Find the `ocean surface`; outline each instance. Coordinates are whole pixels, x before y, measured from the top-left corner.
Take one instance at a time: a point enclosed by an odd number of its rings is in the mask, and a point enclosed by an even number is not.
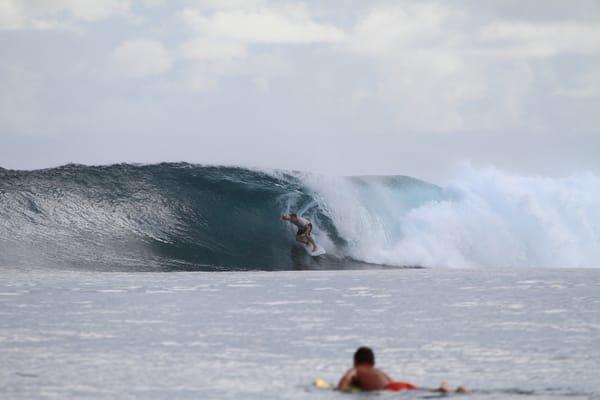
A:
[[[334,384],[350,365],[355,348],[365,345],[374,348],[378,365],[395,378],[410,381],[423,388],[435,388],[443,381],[467,386],[472,392],[455,398],[600,399],[600,178],[590,173],[561,178],[523,177],[492,169],[466,168],[444,187],[405,176],[334,177],[299,172],[167,163],[151,165],[67,166],[37,171],[0,170],[0,399],[63,398],[233,399],[434,398],[442,396],[425,390],[408,393],[345,394],[314,388],[312,382],[317,376]],[[311,257],[294,240],[294,229],[278,217],[293,211],[313,221],[315,238],[327,251],[327,256]]]
[[[423,387],[435,387],[444,379],[452,385],[463,384],[473,391],[468,395],[451,395],[458,399],[600,399],[600,273],[593,269],[461,270],[406,269],[400,270],[239,272],[115,273],[5,268],[0,277],[0,399],[120,398],[169,399],[295,399],[436,398],[441,396],[424,391],[408,393],[344,394],[312,388],[315,376],[335,383],[351,364],[353,351],[360,345],[372,345],[378,365],[395,378],[407,380]]]

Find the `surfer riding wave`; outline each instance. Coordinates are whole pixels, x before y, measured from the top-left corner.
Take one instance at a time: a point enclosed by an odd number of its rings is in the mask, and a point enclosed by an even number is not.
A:
[[[311,245],[313,252],[317,250],[316,244],[311,236],[312,228],[312,223],[306,219],[298,216],[294,213],[287,215],[282,215],[281,220],[288,221],[297,226],[298,230],[296,234],[296,240],[306,245]]]

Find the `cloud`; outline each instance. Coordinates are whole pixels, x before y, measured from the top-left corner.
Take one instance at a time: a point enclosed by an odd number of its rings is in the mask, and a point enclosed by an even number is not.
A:
[[[555,56],[561,54],[600,54],[600,22],[527,21],[527,22],[497,19],[487,22],[476,21],[467,11],[448,5],[433,3],[405,3],[401,5],[376,7],[364,16],[359,18],[345,42],[345,48],[355,53],[376,57],[388,56],[393,53],[416,49],[425,50],[442,48],[452,52],[470,52],[474,55],[491,58],[512,58],[517,59]]]
[[[139,40],[129,40],[122,43],[115,49],[112,55],[112,64],[116,71],[125,76],[133,78],[140,78],[160,74],[170,69],[172,64],[168,51],[161,42],[153,40],[147,40],[141,39]]]
[[[358,20],[351,33],[347,38],[346,47],[351,50],[360,54],[378,56],[385,55],[397,49],[401,49],[409,45],[414,46],[438,40],[440,35],[445,34],[442,30],[442,25],[449,16],[451,11],[446,7],[433,4],[407,4],[400,6],[388,6],[373,9],[366,15]]]
[[[130,8],[131,2],[128,0],[49,0],[50,3],[54,2],[56,6],[69,14],[75,19],[86,21],[94,21],[106,18],[116,14],[125,14]]]
[[[264,94],[270,90],[270,80],[290,74],[290,66],[286,59],[280,56],[272,54],[252,54],[251,53],[238,58],[223,58],[209,62],[191,62],[184,66],[181,73],[178,77],[179,81],[178,87],[195,92],[213,92],[218,89],[221,81],[233,77],[241,77],[251,82],[257,93]]]
[[[483,46],[490,46],[490,49],[498,49],[505,51],[499,54],[509,57],[548,57],[555,56],[561,53],[582,54],[592,54],[600,52],[600,24],[581,24],[557,22],[545,23],[531,23],[502,21],[492,23],[483,27],[479,33]]]
[[[562,147],[568,147],[573,161],[580,151],[586,160],[594,160],[598,147],[600,65],[598,2],[584,0],[576,6],[559,0],[475,2],[468,0],[449,2],[439,0],[350,2],[346,8],[336,3],[299,0],[142,0],[138,2],[107,0],[0,0],[0,31],[6,45],[1,50],[0,80],[7,89],[1,99],[0,131],[63,137],[108,137],[114,142],[122,132],[146,132],[156,138],[154,150],[146,139],[137,154],[151,151],[160,160],[166,144],[164,132],[178,132],[189,139],[186,149],[173,146],[173,158],[191,157],[195,162],[218,155],[219,151],[183,152],[209,142],[225,147],[226,139],[258,136],[267,143],[284,143],[289,140],[319,144],[314,163],[341,172],[346,168],[368,172],[368,165],[402,171],[410,163],[435,170],[437,162],[464,156],[482,159],[502,153],[521,152],[521,166],[552,159],[552,165],[560,165]],[[254,160],[285,165],[286,155],[272,156],[265,150],[261,157],[251,154],[242,159],[221,155],[225,161]],[[86,35],[32,34],[13,30],[85,29]],[[71,161],[77,153],[66,146],[51,149]],[[113,147],[102,151],[115,157]],[[357,154],[364,162],[351,163]],[[97,122],[92,133],[89,121]],[[118,154],[131,156],[130,149]],[[505,156],[509,166],[514,157]]]
[[[219,79],[221,76],[219,71],[201,64],[198,64],[187,67],[182,77],[184,82],[180,85],[184,90],[188,90],[194,92],[213,92],[218,89]]]
[[[581,99],[592,98],[600,98],[600,75],[592,64],[588,70],[573,76],[570,83],[568,79],[565,79],[565,83],[555,90],[557,95]]]
[[[334,43],[343,40],[344,36],[343,31],[334,26],[315,22],[305,13],[288,13],[268,8],[264,8],[254,11],[232,10],[228,11],[218,11],[209,16],[192,9],[186,9],[180,12],[180,16],[187,26],[205,36],[219,38],[236,41],[242,43],[285,44]]]
[[[38,30],[73,28],[73,23],[95,21],[107,18],[114,15],[124,15],[128,13],[130,8],[130,1],[118,0],[1,0],[0,5],[0,30],[25,30],[29,29]]]
[[[188,88],[195,91],[212,91],[216,89],[220,80],[225,77],[238,76],[246,76],[251,80],[259,93],[269,92],[270,84],[269,79],[280,75],[287,70],[287,64],[272,54],[275,46],[293,46],[315,44],[330,44],[342,41],[345,35],[344,31],[332,25],[318,22],[313,19],[304,5],[299,4],[292,6],[279,4],[275,5],[260,1],[243,2],[231,0],[223,2],[204,1],[194,8],[184,8],[177,13],[178,20],[182,22],[192,36],[178,46],[176,54],[184,61],[192,64],[187,66]]]
[[[376,101],[381,107],[392,108],[396,126],[408,131],[450,132],[459,129],[471,128],[468,115],[461,109],[464,104],[479,99],[485,90],[485,75],[480,73],[481,61],[473,59],[469,52],[468,36],[465,32],[449,28],[464,16],[452,7],[431,3],[405,3],[400,5],[376,7],[358,19],[344,43],[339,46],[342,50],[372,61],[378,77],[369,88],[362,90],[361,97],[371,102]]]
[[[0,3],[0,29],[5,29],[10,30],[19,29],[24,23],[24,17],[22,13],[21,7],[17,1],[6,0],[1,2]]]
[[[247,47],[242,43],[230,40],[215,39],[210,37],[198,37],[185,42],[179,47],[179,51],[183,58],[190,60],[210,61],[221,60],[225,60],[243,57],[247,55]]]
[[[192,2],[193,6],[193,9],[201,11],[232,10],[254,10],[265,7],[269,5],[269,0],[196,0]]]
[[[508,19],[477,20],[471,11],[442,3],[402,3],[395,5],[377,5],[360,17],[338,47],[342,50],[373,62],[378,77],[368,89],[361,88],[365,102],[378,101],[381,106],[393,107],[393,114],[398,128],[418,132],[454,132],[460,130],[547,129],[547,122],[537,114],[526,113],[526,105],[540,88],[540,80],[544,79],[544,87],[564,87],[563,83],[547,72],[543,79],[535,69],[549,67],[535,63],[541,58],[578,54],[585,55],[600,54],[600,24],[548,21],[534,21],[518,22]],[[592,97],[596,90],[582,91],[580,82],[576,90],[563,89],[555,93]],[[552,89],[546,95],[553,95]]]

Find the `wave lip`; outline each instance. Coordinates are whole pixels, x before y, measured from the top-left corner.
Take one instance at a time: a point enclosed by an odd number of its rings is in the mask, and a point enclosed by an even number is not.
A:
[[[465,169],[453,183],[443,188],[409,177],[391,176],[337,177],[278,170],[263,171],[232,167],[204,166],[181,163],[163,163],[152,165],[121,164],[108,166],[67,165],[57,168],[34,171],[0,170],[0,265],[107,270],[278,270],[298,268],[326,269],[337,268],[363,268],[373,265],[443,267],[596,267],[600,265],[600,179],[591,173],[560,179],[512,176],[493,169]],[[326,257],[311,258],[294,240],[294,229],[279,220],[280,214],[295,211],[314,222],[316,239],[329,251]]]

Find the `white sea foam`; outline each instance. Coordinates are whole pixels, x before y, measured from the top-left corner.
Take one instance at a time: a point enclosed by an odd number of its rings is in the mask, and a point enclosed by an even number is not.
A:
[[[589,173],[573,175],[565,178],[552,178],[511,175],[493,168],[479,169],[464,167],[458,177],[436,194],[431,190],[427,196],[416,184],[391,185],[375,180],[357,181],[353,178],[329,177],[306,175],[301,178],[314,192],[320,207],[331,217],[340,235],[348,242],[347,253],[360,261],[394,265],[415,265],[433,267],[600,267],[600,177]]]

